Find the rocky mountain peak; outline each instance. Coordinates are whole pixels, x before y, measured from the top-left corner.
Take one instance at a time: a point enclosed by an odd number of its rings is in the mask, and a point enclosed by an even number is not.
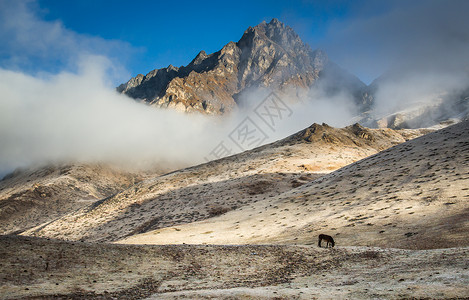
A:
[[[118,91],[138,100],[157,107],[172,108],[188,112],[195,111],[212,114],[219,114],[230,111],[233,107],[237,106],[237,101],[247,89],[257,88],[273,90],[279,92],[294,89],[307,89],[312,87],[319,78],[321,73],[331,64],[325,52],[321,50],[313,50],[301,40],[291,27],[285,25],[277,19],[273,19],[268,23],[264,21],[256,26],[247,28],[238,42],[230,42],[216,52],[209,54],[201,50],[188,65],[178,68],[170,65],[166,68],[154,70],[145,75],[138,75],[119,87]],[[347,73],[343,77],[360,82],[357,78]]]
[[[238,45],[242,47],[244,46],[253,44],[255,39],[261,42],[269,42],[274,43],[282,47],[287,51],[294,50],[295,46],[307,49],[310,51],[312,50],[305,44],[304,44],[300,38],[291,27],[287,26],[278,20],[274,18],[268,23],[264,21],[258,25],[254,27],[249,27],[244,33],[241,39],[239,40]]]
[[[284,31],[290,31],[294,33],[294,31],[288,26],[281,22],[276,18],[274,18],[268,23],[264,21],[252,28],[252,30],[256,30],[260,32],[266,33],[267,32],[271,33],[275,31],[277,32]]]

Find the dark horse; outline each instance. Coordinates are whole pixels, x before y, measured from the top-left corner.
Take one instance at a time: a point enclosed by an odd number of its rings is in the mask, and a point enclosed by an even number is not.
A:
[[[321,241],[323,240],[327,242],[326,245],[326,247],[328,247],[330,243],[331,247],[334,247],[335,243],[332,237],[328,235],[322,234],[320,234],[318,238],[318,247],[321,247]]]

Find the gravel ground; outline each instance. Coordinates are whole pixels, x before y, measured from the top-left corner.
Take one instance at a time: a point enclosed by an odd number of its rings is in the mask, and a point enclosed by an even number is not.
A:
[[[324,299],[339,298],[366,299],[370,298],[389,299],[403,298],[436,299],[465,298],[469,293],[469,248],[459,248],[428,250],[406,250],[363,247],[337,247],[329,249],[312,246],[264,245],[227,246],[223,245],[174,245],[152,246],[76,243],[27,237],[0,236],[0,299],[178,299],[182,298],[195,299]]]

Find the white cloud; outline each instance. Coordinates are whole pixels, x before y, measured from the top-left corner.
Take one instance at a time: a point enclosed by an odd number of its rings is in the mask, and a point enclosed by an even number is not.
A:
[[[136,102],[118,93],[104,83],[107,60],[101,57],[89,57],[82,59],[80,70],[77,74],[65,72],[40,78],[17,72],[0,69],[0,140],[0,171],[6,171],[19,166],[56,161],[103,161],[127,163],[146,163],[150,162],[179,163],[185,164],[203,161],[203,157],[211,150],[213,140],[220,135],[213,125],[214,119],[196,115],[188,115],[169,110],[159,110]]]

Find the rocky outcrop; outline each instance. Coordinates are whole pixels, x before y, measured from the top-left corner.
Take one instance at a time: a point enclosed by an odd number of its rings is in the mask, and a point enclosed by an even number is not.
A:
[[[201,51],[188,65],[178,68],[171,65],[166,68],[151,71],[146,75],[140,74],[116,88],[119,92],[156,107],[171,108],[189,112],[196,111],[211,114],[223,114],[238,105],[244,93],[251,89],[268,88],[278,92],[299,95],[297,89],[306,90],[320,83],[325,86],[326,93],[335,93],[343,87],[356,98],[359,104],[362,100],[362,92],[365,86],[359,79],[340,68],[329,60],[326,54],[320,50],[313,50],[301,40],[294,30],[275,19],[268,23],[264,22],[254,27],[249,27],[238,42],[231,42],[224,46],[220,51],[210,54]]]
[[[371,147],[380,151],[389,147],[433,131],[429,129],[413,129],[393,130],[388,128],[380,129],[373,129],[367,128],[357,123],[343,128],[334,128],[325,123],[319,124],[315,123],[307,128],[285,139],[278,142],[291,145],[298,142],[317,145],[322,145],[326,144],[332,147]]]

